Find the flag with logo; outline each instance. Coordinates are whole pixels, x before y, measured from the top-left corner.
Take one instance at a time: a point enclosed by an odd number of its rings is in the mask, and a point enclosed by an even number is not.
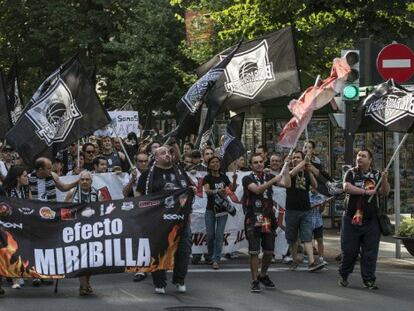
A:
[[[20,155],[26,164],[31,165],[36,158],[41,155],[50,154],[50,150],[61,150],[78,139],[92,133],[97,129],[105,126],[112,121],[99,100],[94,88],[91,84],[79,59],[75,55],[47,78],[37,90],[15,125],[6,135],[6,140]]]
[[[203,99],[208,92],[218,79],[220,79],[225,69],[240,46],[241,41],[231,52],[212,68],[208,70],[205,74],[190,87],[186,93],[180,100],[176,106],[178,118],[178,126],[170,135],[180,138],[184,138],[191,134],[197,134],[200,115],[200,108],[203,102]]]
[[[345,58],[334,58],[333,65],[331,71],[330,76],[324,80],[319,84],[310,87],[303,92],[299,99],[292,99],[287,108],[292,112],[293,117],[285,126],[279,136],[279,140],[278,145],[283,147],[294,148],[300,136],[307,126],[311,119],[313,114],[313,111],[321,108],[333,100],[334,96],[342,91],[349,73],[351,70]]]
[[[9,71],[7,79],[7,85],[8,107],[13,126],[17,121],[21,114],[23,110],[23,106],[21,98],[18,77],[18,66],[17,57],[16,57]]]
[[[5,136],[5,135],[12,125],[8,108],[7,96],[6,91],[2,70],[0,68],[0,140],[4,140]]]
[[[288,27],[242,44],[224,71],[225,74],[218,80],[208,95],[207,100],[207,104],[219,106],[221,110],[236,110],[242,107],[251,105],[268,100],[300,92],[300,81],[296,61],[295,46],[291,27]],[[227,49],[214,57],[206,63],[198,68],[197,73],[201,76],[210,68],[226,57],[230,53],[231,49]]]
[[[391,81],[388,81],[376,86],[372,92],[368,95],[358,110],[355,120],[355,127],[351,130],[354,132],[379,132],[383,131],[396,132],[403,132],[401,133],[411,132],[414,124],[414,97],[412,93],[402,87],[397,85],[393,85]]]
[[[241,141],[242,132],[244,121],[244,117],[245,113],[243,112],[232,117],[225,131],[224,137],[224,141],[223,145],[220,150],[220,155],[222,159],[221,163],[221,167],[225,172],[228,167],[232,162],[236,160],[241,156],[245,154],[245,149]]]

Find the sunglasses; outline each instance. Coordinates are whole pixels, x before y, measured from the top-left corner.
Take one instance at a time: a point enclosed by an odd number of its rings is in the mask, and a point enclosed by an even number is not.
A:
[[[92,150],[94,151],[90,150],[86,150],[85,152],[89,154],[92,154],[96,151]]]

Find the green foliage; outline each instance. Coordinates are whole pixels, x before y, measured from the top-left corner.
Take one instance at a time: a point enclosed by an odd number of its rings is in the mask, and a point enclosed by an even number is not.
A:
[[[401,222],[400,226],[397,233],[397,236],[404,237],[413,237],[414,239],[414,218],[408,217],[410,218],[403,218]]]

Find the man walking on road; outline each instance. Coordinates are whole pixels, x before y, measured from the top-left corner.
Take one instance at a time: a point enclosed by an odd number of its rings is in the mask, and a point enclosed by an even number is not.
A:
[[[352,272],[359,253],[361,256],[361,275],[365,287],[369,289],[377,289],[375,273],[379,247],[380,237],[380,230],[377,215],[379,206],[377,193],[375,188],[379,181],[381,174],[379,171],[372,169],[372,153],[367,149],[363,149],[357,153],[356,162],[356,166],[352,168],[345,174],[343,186],[344,190],[347,194],[345,200],[345,213],[342,219],[341,238],[342,261],[339,268],[340,277],[338,281],[339,285],[344,287],[348,286],[348,277]],[[379,193],[385,196],[390,192],[390,186],[387,179],[388,175],[386,171],[382,173],[383,177],[379,191]],[[373,196],[371,201],[368,199]]]

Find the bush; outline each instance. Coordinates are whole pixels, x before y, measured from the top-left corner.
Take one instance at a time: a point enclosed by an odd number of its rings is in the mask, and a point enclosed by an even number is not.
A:
[[[414,238],[414,218],[404,218],[401,223],[397,233],[398,233],[398,236],[403,237],[410,237]]]

